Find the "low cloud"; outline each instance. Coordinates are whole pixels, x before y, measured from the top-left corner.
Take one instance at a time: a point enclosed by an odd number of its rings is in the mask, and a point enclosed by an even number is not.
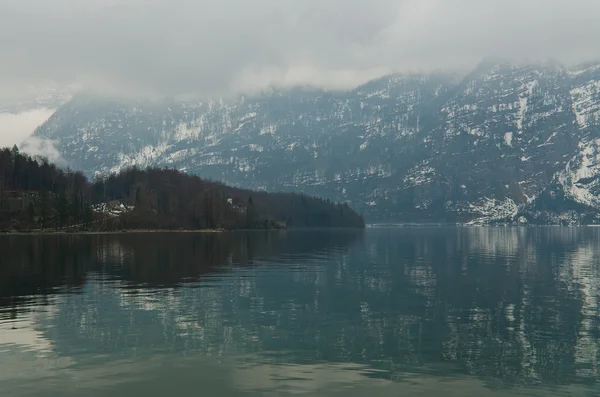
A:
[[[19,145],[26,139],[33,134],[34,130],[46,121],[54,113],[54,109],[41,108],[17,113],[0,113],[0,147],[12,146],[16,144]]]
[[[32,156],[41,156],[47,158],[51,162],[60,166],[66,166],[67,164],[56,147],[51,141],[39,138],[34,136],[30,136],[25,140],[21,143],[20,150],[23,152],[28,154]]]
[[[32,155],[38,155],[46,157],[50,160],[55,162],[64,163],[59,152],[50,141],[40,139],[32,136],[36,128],[44,123],[54,113],[54,109],[40,108],[18,113],[0,113],[0,147],[11,147],[14,145],[18,145],[21,151]]]
[[[596,22],[600,11],[600,2],[588,0],[333,0],[54,0],[0,0],[0,48],[3,55],[0,64],[0,95],[15,95],[50,82],[61,85],[77,82],[88,88],[126,94],[193,95],[210,96],[264,88],[273,85],[307,84],[335,88],[351,87],[384,73],[444,70],[462,71],[472,67],[484,57],[498,57],[520,61],[552,58],[568,64],[594,59],[600,55],[600,25]]]

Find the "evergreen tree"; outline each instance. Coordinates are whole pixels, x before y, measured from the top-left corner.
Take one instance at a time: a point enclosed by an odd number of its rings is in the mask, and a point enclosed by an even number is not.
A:
[[[89,205],[88,204],[85,208],[83,216],[83,222],[84,224],[89,226],[93,221],[93,211],[91,206]]]
[[[43,231],[45,228],[47,223],[47,219],[50,205],[49,204],[49,196],[47,191],[46,190],[42,190],[40,194],[39,203],[41,222],[41,227]]]
[[[81,216],[81,208],[82,204],[81,199],[79,194],[75,193],[72,196],[71,201],[69,207],[70,207],[69,211],[72,222],[75,225],[79,223]]]
[[[55,212],[56,210],[58,220],[57,225],[59,229],[62,229],[66,224],[68,220],[68,201],[64,192],[61,192],[58,196],[55,202]]]
[[[249,196],[247,204],[246,213],[246,227],[250,229],[255,227],[256,225],[257,218],[256,209],[254,205],[254,202],[251,196]]]
[[[27,217],[30,222],[33,222],[35,218],[36,214],[35,207],[33,202],[29,202],[27,209]]]

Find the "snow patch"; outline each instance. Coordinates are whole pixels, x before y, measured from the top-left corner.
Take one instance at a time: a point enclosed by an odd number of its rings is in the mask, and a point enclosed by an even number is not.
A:
[[[529,99],[533,94],[534,89],[540,84],[536,79],[532,81],[524,84],[521,88],[522,91],[519,96],[519,108],[516,123],[518,131],[522,131],[523,127],[523,123],[527,113],[529,107],[528,105]]]
[[[469,204],[469,209],[471,213],[479,216],[478,218],[468,223],[474,225],[486,224],[498,220],[513,218],[518,214],[519,206],[510,198],[506,197],[503,201],[493,198],[484,197],[477,202]]]
[[[471,135],[477,136],[479,137],[484,136],[484,132],[480,129],[478,128],[474,128],[469,131],[470,136]]]
[[[126,213],[131,212],[135,210],[135,206],[131,205],[127,205],[121,202],[115,201],[114,202],[102,203],[92,206],[92,211],[98,213],[102,213],[108,216],[113,217],[117,217]]]
[[[596,139],[588,142],[581,142],[579,145],[580,152],[569,161],[563,171],[558,174],[557,178],[559,183],[562,185],[565,195],[582,204],[597,208],[600,208],[600,199],[591,189],[598,188],[600,173],[600,139]],[[581,183],[587,179],[588,183]]]
[[[239,122],[244,122],[251,119],[255,118],[257,115],[257,113],[256,112],[252,112],[242,116],[239,120]]]
[[[600,80],[593,80],[580,87],[575,88],[570,91],[572,102],[572,109],[576,117],[577,124],[582,128],[588,127],[590,121],[600,119],[600,98],[599,94],[600,90]]]
[[[276,131],[276,126],[274,125],[268,125],[261,128],[260,133],[260,135],[274,135]]]
[[[557,133],[555,130],[550,137],[542,144],[541,144],[536,147],[542,147],[554,144],[550,142],[557,134]]]
[[[146,168],[156,163],[157,160],[167,152],[170,147],[165,141],[155,146],[147,145],[137,152],[129,156],[122,153],[117,154],[117,164],[110,169],[110,173],[117,173],[121,170],[135,166],[142,168]]]
[[[408,186],[418,186],[430,183],[435,176],[435,169],[429,166],[425,166],[421,167],[418,166],[411,169],[406,175],[404,179],[404,183]]]

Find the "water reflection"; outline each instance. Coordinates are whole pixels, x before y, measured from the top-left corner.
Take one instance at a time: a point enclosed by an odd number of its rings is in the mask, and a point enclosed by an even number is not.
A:
[[[84,382],[87,395],[101,395],[109,389],[111,394],[128,395],[134,390],[157,391],[157,379],[178,378],[180,386],[197,382],[192,373],[203,372],[204,385],[218,395],[248,393],[279,395],[292,392],[313,395],[364,395],[369,388],[377,388],[379,395],[438,395],[441,389],[456,395],[517,395],[595,395],[598,391],[600,268],[600,230],[591,228],[412,228],[357,231],[321,231],[212,234],[172,234],[29,237],[15,236],[0,238],[0,251],[4,253],[0,270],[0,359],[14,362],[13,368],[30,368],[50,384]],[[0,376],[0,385],[25,395],[36,395],[29,375],[9,373]],[[181,378],[187,372],[193,379]]]

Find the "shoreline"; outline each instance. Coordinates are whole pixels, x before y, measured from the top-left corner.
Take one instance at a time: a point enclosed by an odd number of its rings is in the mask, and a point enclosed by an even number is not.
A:
[[[109,231],[73,231],[55,230],[43,231],[39,230],[27,231],[1,231],[0,236],[19,235],[25,235],[29,236],[38,235],[99,235],[122,234],[131,234],[154,233],[222,233],[227,232],[230,230],[220,229],[185,229],[181,230],[169,229],[123,229],[125,230]]]

